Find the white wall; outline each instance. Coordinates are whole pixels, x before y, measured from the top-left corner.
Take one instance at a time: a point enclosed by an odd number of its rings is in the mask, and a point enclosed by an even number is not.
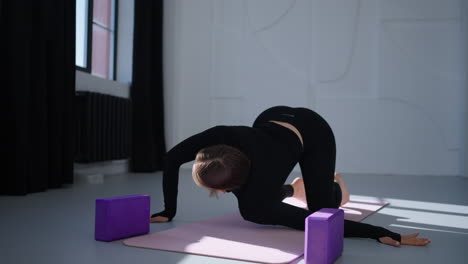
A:
[[[167,0],[165,30],[171,32],[166,34],[166,84],[165,88],[168,138],[168,148],[193,134],[217,124],[237,124],[250,125],[257,114],[269,106],[278,105],[304,106],[315,110],[327,119],[334,130],[337,142],[337,170],[342,172],[362,173],[425,175],[462,175],[462,151],[465,134],[463,130],[463,90],[465,86],[461,23],[461,0],[195,0]]]
[[[134,5],[134,0],[125,0],[123,1],[118,1],[119,8],[118,9],[118,30],[117,39],[118,44],[117,47],[117,69],[116,80],[121,83],[130,84],[132,80],[132,72],[133,50]]]
[[[465,120],[465,127],[463,135],[464,135],[464,151],[462,156],[460,160],[462,164],[463,174],[466,177],[468,177],[468,49],[465,47],[468,47],[468,1],[463,1],[463,6],[461,10],[462,12],[462,32],[464,32],[464,40],[462,46],[466,48],[464,49],[465,55],[465,70],[465,99],[464,103],[465,107],[465,114],[464,112]]]
[[[165,111],[165,135],[167,144],[171,147],[180,140],[180,134],[176,131],[181,131],[179,124],[179,102],[180,96],[178,92],[180,91],[181,69],[180,71],[182,49],[181,32],[181,15],[182,1],[173,1],[169,0],[164,2],[164,34],[163,38],[164,60],[164,91],[163,91]]]

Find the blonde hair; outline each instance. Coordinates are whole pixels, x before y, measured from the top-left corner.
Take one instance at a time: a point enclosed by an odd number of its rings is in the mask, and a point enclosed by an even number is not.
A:
[[[210,191],[210,197],[218,197],[216,190],[231,190],[239,187],[244,184],[248,176],[250,168],[250,162],[246,155],[236,148],[226,145],[215,145],[203,149],[198,152],[195,159],[195,163],[192,172],[193,179],[198,186],[206,188]]]

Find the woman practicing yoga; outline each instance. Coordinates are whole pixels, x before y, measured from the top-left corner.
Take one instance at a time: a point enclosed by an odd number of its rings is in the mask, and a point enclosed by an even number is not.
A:
[[[245,220],[260,224],[279,225],[301,230],[305,230],[305,217],[322,208],[337,208],[349,200],[349,193],[340,174],[335,172],[336,148],[334,135],[328,123],[317,113],[307,108],[296,108],[285,106],[277,106],[268,109],[258,116],[252,127],[242,126],[216,126],[186,139],[166,153],[163,175],[163,188],[165,204],[165,210],[151,216],[151,222],[170,222],[176,214],[177,202],[179,167],[184,163],[195,160],[191,174],[196,184],[209,190],[211,196],[220,193],[232,192],[237,198],[240,213]],[[379,242],[395,246],[404,245],[413,245],[424,246],[431,242],[426,238],[418,238],[419,233],[401,236],[384,228],[354,221],[344,220],[344,237],[354,237],[373,238]],[[290,186],[284,184],[293,168],[299,162],[303,178],[296,178]],[[292,196],[307,203],[308,210],[293,206],[282,202],[283,199]]]

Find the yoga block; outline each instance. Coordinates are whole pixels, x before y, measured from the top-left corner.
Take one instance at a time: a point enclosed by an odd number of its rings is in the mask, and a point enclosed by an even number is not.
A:
[[[304,256],[306,264],[328,264],[332,263],[342,254],[344,237],[344,211],[340,209],[324,208],[308,216],[305,221],[305,241]]]
[[[100,199],[96,199],[95,228],[95,239],[101,241],[111,241],[138,235],[149,233],[150,221],[150,196],[146,195],[126,195],[128,196],[123,196]]]

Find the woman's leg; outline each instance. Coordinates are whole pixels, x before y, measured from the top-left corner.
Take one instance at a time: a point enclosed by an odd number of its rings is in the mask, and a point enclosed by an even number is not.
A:
[[[306,195],[306,199],[309,210],[314,211],[314,212],[323,208],[336,208],[336,203],[333,188],[334,179],[333,181],[334,162],[332,150],[326,151],[318,151],[307,155],[300,161],[300,165],[303,177]]]
[[[336,200],[334,189],[334,180],[336,156],[336,147],[335,138],[332,129],[322,117],[313,111],[306,109],[297,109],[301,119],[299,125],[302,127],[300,131],[304,138],[305,148],[303,155],[299,162],[302,173],[305,188],[307,204],[310,211],[316,211],[325,208],[337,208],[340,202]]]
[[[304,140],[304,151],[303,156],[299,162],[303,176],[304,185],[306,190],[307,202],[309,209],[315,211],[325,207],[332,208],[338,207],[340,203],[337,199],[337,193],[341,196],[341,190],[336,191],[339,186],[334,184],[334,176],[336,153],[335,139],[332,130],[328,124],[318,113],[306,108],[295,108],[287,106],[277,106],[266,109],[256,119],[253,126],[272,120],[287,122],[295,126],[300,132]],[[283,199],[294,195],[291,192],[292,186],[284,185],[280,193],[280,198]]]
[[[340,205],[343,205],[350,201],[350,193],[340,173],[335,173],[335,181],[338,185],[339,190],[340,188],[341,197],[340,201],[341,199]]]
[[[292,197],[294,194],[294,190],[293,186],[289,184],[284,184],[286,185],[283,185],[280,191],[279,200],[281,201],[285,199],[285,198]]]

